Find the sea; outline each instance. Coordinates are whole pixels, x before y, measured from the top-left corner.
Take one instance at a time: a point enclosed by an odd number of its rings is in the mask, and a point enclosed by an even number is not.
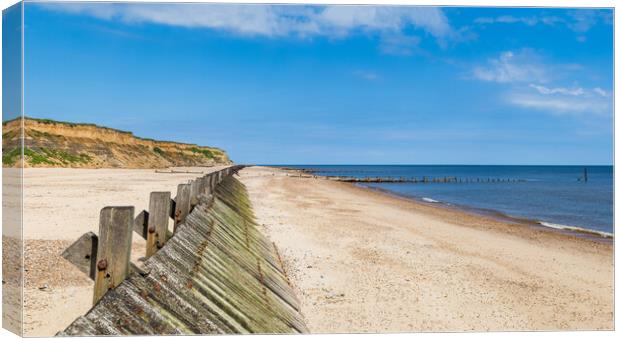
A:
[[[382,190],[394,194],[423,202],[466,209],[474,212],[505,217],[537,224],[544,227],[596,234],[606,237],[612,237],[614,232],[613,215],[613,166],[539,166],[517,165],[285,165],[284,167],[307,170],[318,176],[346,176],[360,178],[372,177],[419,179],[425,177],[430,181],[447,177],[455,177],[458,183],[355,183],[363,186]],[[583,177],[587,171],[587,182]]]

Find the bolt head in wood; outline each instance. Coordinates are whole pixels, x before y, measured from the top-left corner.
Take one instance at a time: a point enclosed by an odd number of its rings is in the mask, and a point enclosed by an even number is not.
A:
[[[102,259],[97,263],[97,267],[99,271],[103,271],[103,270],[107,269],[108,264],[107,259]]]

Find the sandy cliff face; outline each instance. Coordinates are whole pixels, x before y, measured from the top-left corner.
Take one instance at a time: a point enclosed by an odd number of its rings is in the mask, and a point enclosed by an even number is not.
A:
[[[92,168],[165,168],[173,166],[211,166],[231,163],[226,153],[220,149],[189,144],[163,141],[158,141],[136,137],[132,133],[89,124],[81,124],[26,118],[24,122],[25,128],[24,146],[25,167],[69,167]],[[20,120],[13,120],[3,124],[3,166],[16,166],[19,161],[19,134]]]

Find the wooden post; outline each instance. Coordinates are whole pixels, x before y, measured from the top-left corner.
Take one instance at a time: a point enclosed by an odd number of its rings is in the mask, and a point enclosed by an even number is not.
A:
[[[215,187],[217,183],[217,172],[213,172],[212,174],[211,172],[211,186],[212,190],[216,188]]]
[[[207,179],[207,189],[209,189],[209,192],[213,191],[213,173],[209,173],[211,174],[207,174],[207,176],[205,176]]]
[[[93,303],[97,303],[105,294],[108,290],[117,286],[125,279],[128,274],[134,216],[134,207],[104,207],[100,213],[99,236],[97,255],[97,267],[94,292]]]
[[[178,225],[184,221],[190,210],[190,184],[179,184],[177,190],[177,195],[175,198],[175,210],[174,233],[176,233]]]
[[[194,207],[194,206],[198,204],[198,197],[200,194],[200,190],[199,192],[200,186],[199,179],[196,179],[190,182],[190,209]]]
[[[148,228],[149,216],[149,212],[148,212],[144,210],[138,214],[134,220],[133,230],[141,236],[142,238],[147,239]]]
[[[149,217],[147,238],[146,255],[147,258],[153,255],[159,249],[163,247],[167,240],[168,222],[170,211],[170,202],[171,192],[150,192],[149,211]]]
[[[95,278],[96,264],[98,245],[98,236],[92,232],[88,232],[83,235],[75,242],[64,251],[61,256],[76,266],[81,271],[89,276],[93,281]]]
[[[204,177],[205,183],[205,194],[212,194],[213,188],[212,190],[212,185],[211,180],[212,182],[212,176],[208,175]]]
[[[196,179],[198,183],[198,195],[204,194],[205,192],[205,182],[204,177],[200,177]]]

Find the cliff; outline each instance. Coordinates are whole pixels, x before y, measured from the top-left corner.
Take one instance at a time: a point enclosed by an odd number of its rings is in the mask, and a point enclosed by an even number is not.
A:
[[[130,132],[89,124],[63,122],[44,119],[24,118],[24,145],[25,167],[62,167],[85,168],[163,168],[179,166],[211,166],[231,163],[225,151],[217,148],[175,142],[154,140],[137,137]],[[20,119],[3,122],[3,167],[17,166],[19,162]]]

